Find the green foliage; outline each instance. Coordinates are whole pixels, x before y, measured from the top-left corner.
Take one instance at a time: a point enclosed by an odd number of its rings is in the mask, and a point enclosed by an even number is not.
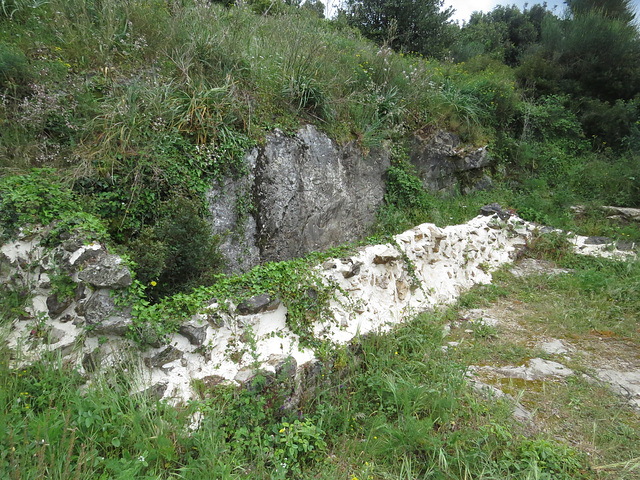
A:
[[[571,12],[575,16],[579,16],[592,13],[596,13],[606,17],[622,20],[629,23],[633,21],[635,17],[633,3],[629,0],[570,0],[566,2]]]
[[[522,102],[519,106],[521,110],[522,121],[522,137],[545,142],[558,141],[566,142],[566,148],[573,150],[584,148],[580,143],[584,137],[581,125],[575,113],[567,108],[568,98],[553,95],[541,97],[535,102]]]
[[[573,246],[567,237],[564,233],[551,232],[546,234],[538,234],[532,237],[527,243],[527,249],[526,253],[534,258],[541,258],[548,259],[561,264],[570,264],[574,257]]]
[[[281,378],[269,379],[259,374],[248,386],[237,389],[229,386],[222,386],[206,392],[206,398],[197,406],[203,414],[209,415],[215,411],[215,416],[207,418],[206,423],[214,426],[216,433],[228,441],[230,450],[269,470],[279,478],[298,478],[314,468],[327,457],[326,433],[310,419],[301,420],[295,417],[295,412],[286,412],[282,407],[290,395],[291,382]]]
[[[496,6],[490,13],[474,12],[468,22],[464,26],[458,39],[458,43],[454,48],[459,60],[465,61],[473,57],[469,54],[492,56],[510,66],[516,66],[525,51],[541,39],[541,26],[544,18],[550,14],[545,5],[535,5],[531,8],[521,11],[516,5],[506,6]],[[472,41],[474,48],[470,50],[465,44]]]
[[[150,290],[155,299],[198,285],[202,276],[214,274],[220,269],[222,262],[221,257],[217,250],[218,239],[211,234],[209,224],[199,216],[198,204],[187,198],[178,197],[159,207],[165,213],[152,228],[148,228],[131,244],[132,260],[139,266],[138,279],[146,285],[153,281],[157,284]]]
[[[550,95],[559,93],[562,89],[560,87],[560,82],[564,73],[564,67],[556,61],[547,57],[542,49],[534,49],[524,56],[520,64],[515,71],[516,76],[520,84],[535,95]]]
[[[29,91],[29,81],[33,78],[33,73],[29,65],[25,54],[20,50],[4,43],[0,43],[0,89],[3,90],[7,89],[16,95],[22,95]]]
[[[618,151],[638,152],[640,145],[640,101],[636,99],[627,101],[617,100],[614,104],[595,99],[583,99],[578,106],[579,115],[586,134],[592,141],[593,150],[604,151],[611,149]]]
[[[613,159],[605,157],[592,156],[576,171],[572,181],[573,188],[585,198],[604,204],[633,207],[640,207],[640,165],[638,155],[628,154],[618,158]]]
[[[394,234],[419,223],[424,223],[433,204],[432,196],[424,189],[422,182],[417,176],[415,169],[406,157],[406,152],[400,147],[396,147],[391,165],[386,173],[386,191],[383,205],[377,213],[377,223],[375,227],[376,233],[389,234]]]
[[[61,302],[74,297],[77,286],[77,283],[73,281],[70,274],[66,274],[63,272],[56,272],[50,276],[51,290],[51,294],[56,295],[58,301]]]
[[[205,433],[192,436],[184,426],[186,413],[160,405],[144,395],[131,395],[132,381],[126,369],[119,367],[94,380],[92,387],[82,395],[77,391],[86,381],[78,372],[64,365],[59,357],[54,356],[27,368],[13,369],[7,367],[4,358],[0,370],[0,383],[2,390],[0,397],[0,476],[8,479],[48,477],[61,480],[71,478],[83,479],[98,478],[157,478],[163,472],[174,472],[187,465],[197,464],[199,453],[194,447],[198,445],[211,452],[219,451],[220,444],[216,441],[207,442]]]
[[[4,325],[12,321],[16,318],[28,318],[25,308],[26,308],[31,297],[31,286],[27,284],[15,277],[9,279],[0,285],[0,325]],[[2,263],[0,261],[0,267],[3,267]]]
[[[545,479],[549,479],[568,480],[576,478],[585,478],[582,473],[582,469],[585,461],[580,454],[571,448],[553,441],[544,439],[537,439],[535,440],[526,440],[520,445],[516,454],[515,462],[510,466],[510,470],[517,475],[523,472],[536,472],[536,478]]]
[[[175,332],[186,318],[198,313],[205,312],[212,299],[232,299],[237,302],[256,295],[266,293],[280,299],[287,308],[287,324],[292,331],[299,335],[304,343],[313,346],[318,342],[312,336],[311,328],[314,323],[326,321],[330,318],[328,312],[328,306],[337,286],[326,283],[312,268],[316,263],[311,255],[308,259],[295,259],[290,261],[263,264],[242,275],[228,276],[213,273],[211,269],[205,272],[209,275],[206,282],[201,282],[211,286],[201,286],[188,293],[174,293],[153,304],[147,298],[158,299],[155,292],[167,292],[167,287],[163,287],[161,281],[152,280],[146,285],[137,280],[120,302],[133,304],[134,325],[130,333],[133,338],[140,343],[155,343],[159,340],[165,340],[170,334]],[[225,308],[223,302],[219,308]],[[205,259],[205,264],[212,259]],[[202,267],[196,264],[193,268]]]
[[[450,7],[441,10],[442,2],[438,0],[422,0],[418,2],[410,2],[382,0],[351,0],[347,6],[347,16],[349,24],[361,30],[364,35],[379,44],[385,43],[398,51],[419,53],[426,56],[439,58],[443,56],[450,42],[451,29],[448,23],[453,11]]]
[[[325,458],[327,446],[324,440],[325,433],[313,423],[308,420],[301,422],[296,419],[293,423],[283,422],[275,441],[276,445],[274,456],[274,460],[276,464],[284,465],[284,469],[294,475],[302,475],[306,466],[311,465],[315,462],[321,461]]]
[[[239,119],[235,107],[235,98],[232,92],[232,85],[228,84],[214,87],[201,83],[196,84],[187,84],[185,89],[176,92],[175,97],[171,99],[169,108],[173,118],[173,126],[180,132],[192,139],[196,145],[202,145],[208,143],[211,137],[217,138],[219,131],[230,125],[234,125]]]
[[[566,88],[575,95],[592,97],[607,101],[633,98],[640,90],[640,81],[638,77],[638,58],[640,58],[640,40],[636,27],[611,17],[603,16],[595,11],[577,16],[570,22],[566,23],[565,36],[561,51],[560,63],[566,67],[564,77],[567,82]]]
[[[429,195],[425,190],[420,179],[416,175],[413,166],[405,160],[401,160],[395,162],[387,171],[387,176],[385,202],[396,206],[400,208],[419,209],[428,209],[431,203]]]
[[[60,184],[53,170],[47,169],[33,169],[30,174],[7,176],[0,179],[0,225],[4,238],[14,235],[19,227],[27,225],[40,224],[46,225],[79,209],[72,191]]]

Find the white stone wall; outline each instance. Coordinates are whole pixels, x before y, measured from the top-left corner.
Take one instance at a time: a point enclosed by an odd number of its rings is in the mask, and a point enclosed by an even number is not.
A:
[[[439,228],[432,224],[423,224],[395,237],[395,244],[367,246],[348,258],[330,260],[317,267],[320,275],[339,286],[330,305],[334,321],[314,325],[314,336],[342,344],[369,332],[386,330],[418,313],[455,301],[461,293],[475,285],[491,281],[491,271],[513,260],[518,249],[522,249],[537,227],[514,216],[505,221],[495,215],[477,217],[464,224]],[[273,371],[291,356],[299,367],[315,360],[314,351],[300,346],[299,338],[286,326],[286,308],[282,305],[269,312],[242,316],[234,313],[235,307],[230,300],[225,300],[231,308],[227,314],[214,303],[201,314],[185,321],[185,325],[201,333],[201,341],[178,333],[172,336],[168,345],[138,353],[130,341],[114,335],[96,335],[86,331],[78,321],[46,320],[58,337],[47,342],[34,342],[30,335],[34,319],[15,319],[7,333],[7,340],[12,348],[22,350],[20,361],[29,362],[46,350],[59,350],[82,370],[90,366],[89,357],[97,359],[102,366],[117,362],[121,357],[140,358],[140,390],[154,386],[168,399],[185,400],[193,396],[192,379],[211,379],[243,382],[250,377],[258,361],[264,371]],[[2,246],[2,251],[15,266],[28,257],[31,262],[45,262],[45,253],[34,239],[24,239]],[[46,268],[40,266],[34,285],[34,313],[48,314],[42,303],[47,297]],[[573,237],[577,252],[609,256],[621,254],[604,245],[584,245],[586,237]],[[406,258],[415,266],[415,276],[408,270]],[[100,246],[83,246],[84,250]],[[75,312],[73,304],[67,311]],[[70,255],[70,261],[79,256]]]

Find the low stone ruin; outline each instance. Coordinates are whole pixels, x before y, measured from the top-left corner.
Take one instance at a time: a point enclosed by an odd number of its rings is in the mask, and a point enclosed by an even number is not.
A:
[[[0,279],[26,291],[32,298],[31,304],[6,327],[5,335],[16,365],[34,361],[46,352],[55,351],[85,374],[126,360],[139,365],[138,389],[172,401],[184,401],[194,396],[194,381],[209,385],[225,382],[246,383],[259,372],[273,376],[283,373],[299,379],[314,372],[316,353],[302,344],[286,323],[287,309],[278,299],[263,295],[247,299],[213,299],[195,316],[186,319],[167,343],[142,349],[125,336],[133,320],[131,305],[127,305],[125,291],[132,284],[131,273],[121,259],[97,243],[84,244],[79,237],[70,236],[54,248],[45,248],[41,242],[48,230],[43,228],[22,232],[16,240],[2,245],[0,259]],[[331,319],[313,324],[313,334],[316,339],[344,345],[369,332],[384,331],[416,314],[453,301],[473,285],[491,282],[491,271],[512,260],[539,228],[493,205],[483,209],[483,214],[464,224],[441,228],[431,224],[423,224],[396,236],[391,244],[365,246],[346,258],[329,259],[317,267],[317,272],[335,291],[330,307]],[[573,237],[577,252],[609,256],[633,253],[616,251],[607,245],[589,245],[586,237]]]

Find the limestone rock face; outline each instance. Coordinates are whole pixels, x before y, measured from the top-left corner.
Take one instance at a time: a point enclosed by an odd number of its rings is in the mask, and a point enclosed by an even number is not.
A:
[[[457,185],[466,193],[476,190],[490,188],[491,182],[486,170],[492,164],[485,147],[470,151],[462,148],[459,137],[452,133],[440,130],[426,135],[415,135],[411,156],[411,163],[417,168],[419,176],[425,188],[434,192],[453,193]]]
[[[258,149],[254,149],[245,158],[248,169],[247,175],[240,179],[227,178],[219,182],[214,182],[207,194],[207,199],[211,216],[211,225],[213,233],[221,237],[219,248],[225,257],[228,273],[242,272],[247,271],[260,263],[260,252],[256,244],[257,226],[255,218],[248,210],[253,201],[254,173]]]
[[[385,174],[390,164],[389,151],[374,152],[366,156],[351,143],[341,148],[310,124],[299,129],[295,136],[288,136],[278,129],[268,136],[264,145],[249,152],[246,158],[248,175],[236,180],[229,178],[213,184],[208,194],[213,233],[221,236],[220,249],[226,259],[228,273],[244,272],[263,262],[287,260],[363,237],[375,218],[375,212],[383,202],[385,191]],[[411,158],[425,187],[432,191],[453,192],[458,185],[465,192],[491,187],[491,179],[487,172],[491,162],[485,147],[470,151],[462,146],[456,134],[441,131],[424,136],[416,135]]]
[[[274,133],[258,156],[256,166],[256,195],[259,242],[262,260],[277,261],[293,258],[317,250],[343,243],[363,235],[368,227],[374,220],[376,210],[383,200],[385,189],[384,174],[389,165],[388,155],[383,153],[364,158],[361,152],[352,146],[339,148],[327,137],[310,125],[300,129],[295,137],[291,138],[279,132]]]
[[[385,173],[390,164],[388,153],[373,153],[366,157],[351,144],[340,148],[313,126],[308,125],[299,129],[296,135],[291,137],[278,130],[269,135],[265,145],[250,152],[247,157],[249,173],[245,178],[213,186],[208,196],[213,222],[213,232],[224,237],[220,248],[227,259],[230,272],[245,271],[261,262],[286,260],[362,237],[375,218],[375,212],[383,201],[385,190]],[[251,213],[246,212],[246,202],[254,204]]]

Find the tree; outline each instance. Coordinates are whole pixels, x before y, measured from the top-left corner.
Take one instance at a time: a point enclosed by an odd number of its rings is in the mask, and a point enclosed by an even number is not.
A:
[[[301,6],[301,8],[305,9],[314,13],[320,18],[325,18],[325,6],[323,2],[319,0],[306,0]]]
[[[628,24],[632,23],[635,17],[631,0],[565,0],[572,15],[576,17],[594,12],[606,17],[613,19],[620,20]]]
[[[356,27],[367,37],[380,44],[386,43],[396,51],[411,52],[419,53],[429,57],[443,57],[453,38],[450,18],[453,12],[452,8],[443,9],[443,0],[349,0],[346,13],[349,24]]]
[[[520,11],[517,6],[496,6],[490,13],[475,12],[462,30],[458,43],[460,45],[475,43],[482,45],[483,49],[482,53],[505,62],[508,66],[517,66],[520,62],[521,58],[528,48],[540,41],[543,19],[550,14],[545,5],[534,5],[530,10]]]
[[[618,99],[631,99],[640,92],[640,40],[637,28],[623,20],[605,16],[600,12],[593,10],[565,22],[563,39],[560,45],[560,50],[555,52],[559,62],[565,69],[566,90],[575,95],[592,97],[605,101],[614,102]]]

